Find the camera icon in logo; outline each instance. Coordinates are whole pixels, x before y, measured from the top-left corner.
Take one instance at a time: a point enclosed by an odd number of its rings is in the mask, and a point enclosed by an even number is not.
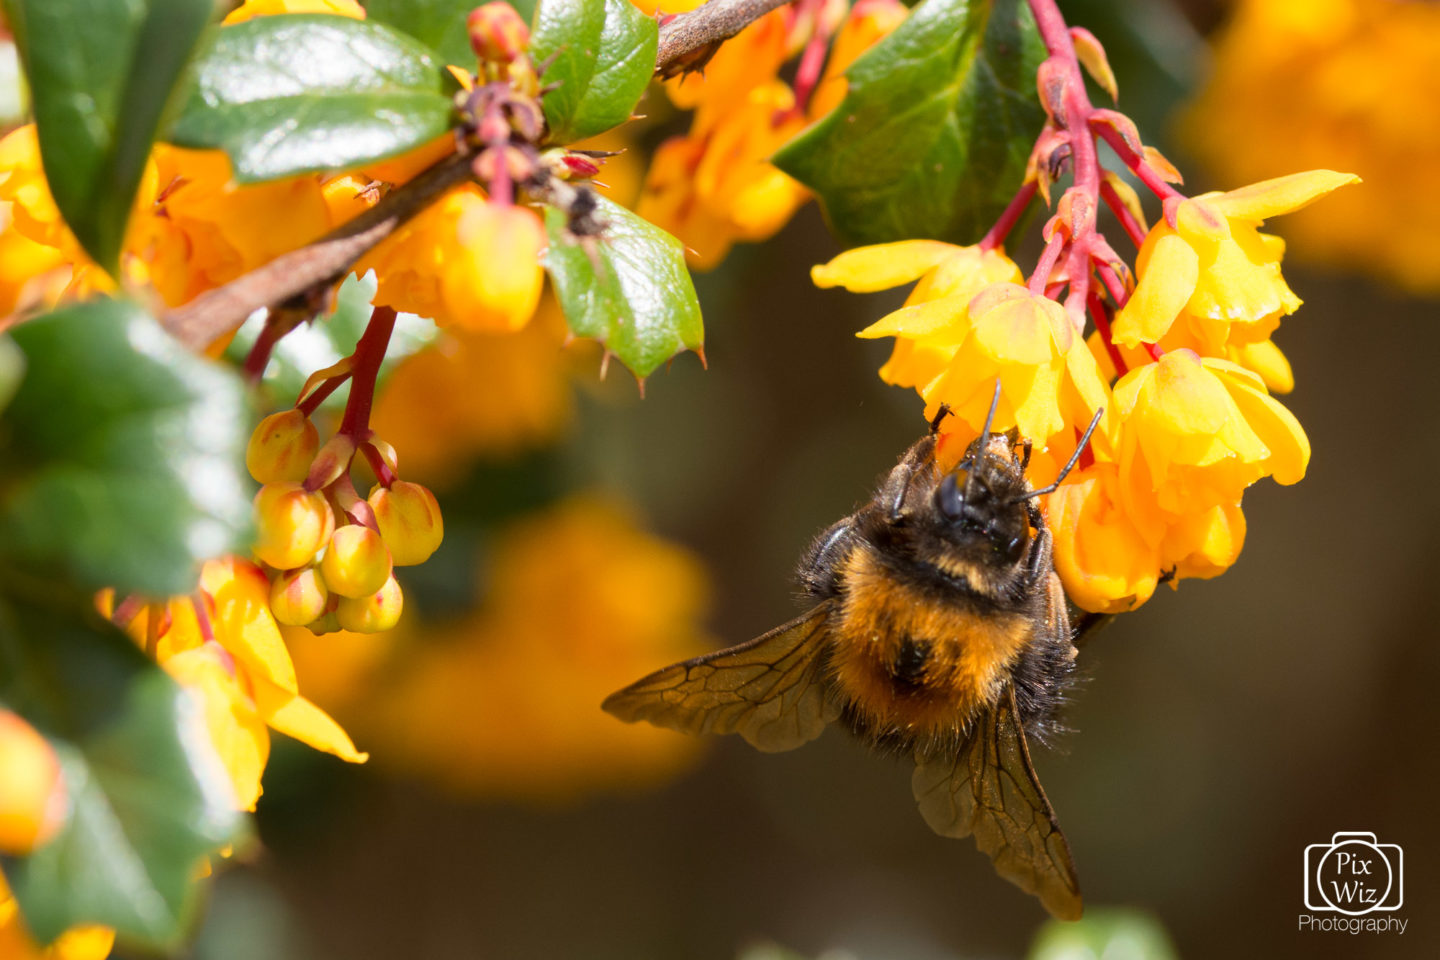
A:
[[[1336,832],[1329,843],[1313,844],[1306,847],[1304,853],[1304,900],[1307,909],[1317,912],[1337,912],[1353,917],[1377,911],[1395,911],[1403,905],[1403,851],[1399,845],[1377,843],[1376,834],[1365,832]]]

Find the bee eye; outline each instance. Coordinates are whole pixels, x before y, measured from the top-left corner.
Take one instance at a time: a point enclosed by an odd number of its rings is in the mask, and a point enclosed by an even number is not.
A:
[[[963,497],[957,481],[957,477],[954,473],[945,476],[935,494],[936,505],[943,515],[952,521],[960,519],[963,513]]]

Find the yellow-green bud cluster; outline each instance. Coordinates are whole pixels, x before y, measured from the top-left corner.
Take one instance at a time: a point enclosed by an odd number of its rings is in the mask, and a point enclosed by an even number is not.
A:
[[[316,428],[302,410],[295,408],[266,417],[253,433],[245,459],[251,474],[263,485],[254,500],[257,533],[253,554],[271,570],[270,606],[276,621],[322,633],[340,629],[369,633],[393,629],[403,610],[403,593],[393,574],[393,567],[421,564],[435,552],[443,538],[443,522],[436,498],[425,486],[387,476],[390,485],[376,484],[366,501],[360,500],[351,483],[348,465],[325,465]],[[371,439],[390,474],[395,470],[394,450],[386,443]],[[333,452],[343,446],[353,453],[355,444],[332,441],[323,449]]]

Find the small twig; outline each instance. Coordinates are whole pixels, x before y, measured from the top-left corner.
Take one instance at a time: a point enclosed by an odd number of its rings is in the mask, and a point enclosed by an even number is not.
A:
[[[338,280],[366,253],[451,188],[472,178],[471,157],[462,151],[444,159],[390,194],[374,207],[314,243],[284,255],[161,316],[162,325],[187,346],[198,350],[239,325],[253,312]],[[661,27],[656,69],[658,73],[688,54],[732,37],[750,23],[791,0],[712,0],[695,10],[675,17]]]
[[[684,56],[731,38],[751,23],[768,13],[786,4],[791,0],[711,0],[703,5],[688,13],[677,15],[661,28],[656,61],[656,73],[661,72]]]

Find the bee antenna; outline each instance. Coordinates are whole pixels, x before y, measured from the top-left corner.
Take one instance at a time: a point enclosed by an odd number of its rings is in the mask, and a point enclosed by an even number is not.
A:
[[[1020,503],[1035,497],[1053,492],[1058,487],[1075,465],[1084,450],[1087,446],[1104,413],[1104,408],[1100,407],[1095,413],[1074,452],[1052,483],[1043,488],[1032,490],[1021,496],[1014,499],[1011,503]]]
[[[978,451],[967,476],[964,494],[964,500],[969,503],[973,476],[984,459],[993,422],[1001,394],[1002,380],[997,377],[992,398],[982,430],[978,439]]]

